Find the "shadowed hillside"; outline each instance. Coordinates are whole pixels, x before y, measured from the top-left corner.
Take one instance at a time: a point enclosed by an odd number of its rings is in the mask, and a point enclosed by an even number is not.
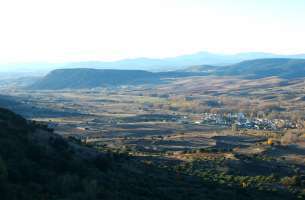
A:
[[[23,118],[5,109],[0,109],[0,187],[1,199],[6,200],[65,199],[83,199],[144,199],[223,199],[224,195],[228,199],[293,199],[293,197],[285,193],[257,191],[253,189],[245,189],[223,186],[211,183],[203,182],[198,178],[175,173],[167,170],[158,168],[141,162],[141,158],[131,157],[124,154],[114,153],[98,153],[93,150],[67,141],[59,136],[54,134],[49,130],[34,124],[30,124]]]

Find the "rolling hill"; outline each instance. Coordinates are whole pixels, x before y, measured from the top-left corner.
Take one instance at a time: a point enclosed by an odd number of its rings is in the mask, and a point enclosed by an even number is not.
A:
[[[224,67],[218,69],[216,73],[220,75],[237,75],[248,76],[258,78],[272,76],[276,76],[289,79],[296,78],[305,77],[305,59],[294,59],[279,58],[275,59],[261,59],[246,61],[236,64]]]
[[[205,65],[193,66],[186,68],[182,71],[189,72],[209,72],[210,75],[229,76],[241,76],[255,78],[260,78],[273,76],[277,76],[283,78],[289,79],[305,77],[305,59],[299,59],[277,58],[270,58],[268,59],[260,59],[244,61],[236,64],[224,66],[209,66]]]

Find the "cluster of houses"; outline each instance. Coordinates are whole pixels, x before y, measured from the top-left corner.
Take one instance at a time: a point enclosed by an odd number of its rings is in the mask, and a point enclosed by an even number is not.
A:
[[[294,123],[288,120],[280,119],[273,119],[273,120],[262,118],[250,118],[246,117],[244,113],[236,113],[220,114],[208,113],[204,113],[202,119],[201,117],[201,121],[196,121],[193,123],[200,124],[208,124],[232,127],[234,126],[238,128],[248,129],[265,130],[272,130],[289,129],[293,129],[298,128],[296,123]]]

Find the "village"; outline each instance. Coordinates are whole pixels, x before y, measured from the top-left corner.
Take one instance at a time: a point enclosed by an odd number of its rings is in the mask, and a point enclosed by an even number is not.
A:
[[[233,130],[242,129],[268,130],[273,131],[277,131],[285,129],[296,129],[303,125],[302,124],[283,119],[272,119],[272,120],[265,118],[251,118],[247,117],[244,113],[240,112],[238,113],[219,114],[209,113],[204,113],[201,121],[195,121],[196,124],[210,124],[222,126],[232,127]]]

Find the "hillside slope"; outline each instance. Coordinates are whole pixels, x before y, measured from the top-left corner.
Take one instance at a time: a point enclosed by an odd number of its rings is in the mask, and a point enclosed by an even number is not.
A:
[[[39,199],[56,200],[60,199],[67,200],[85,200],[108,199],[116,200],[133,199],[141,199],[145,200],[158,199],[223,199],[223,195],[228,199],[279,199],[294,199],[294,197],[286,193],[259,191],[251,188],[247,189],[228,187],[211,183],[204,182],[199,178],[178,174],[174,172],[152,166],[141,162],[141,158],[131,157],[124,154],[112,153],[99,153],[91,149],[74,144],[65,140],[59,136],[30,124],[24,119],[8,110],[0,108],[0,192],[2,200],[34,200]]]

